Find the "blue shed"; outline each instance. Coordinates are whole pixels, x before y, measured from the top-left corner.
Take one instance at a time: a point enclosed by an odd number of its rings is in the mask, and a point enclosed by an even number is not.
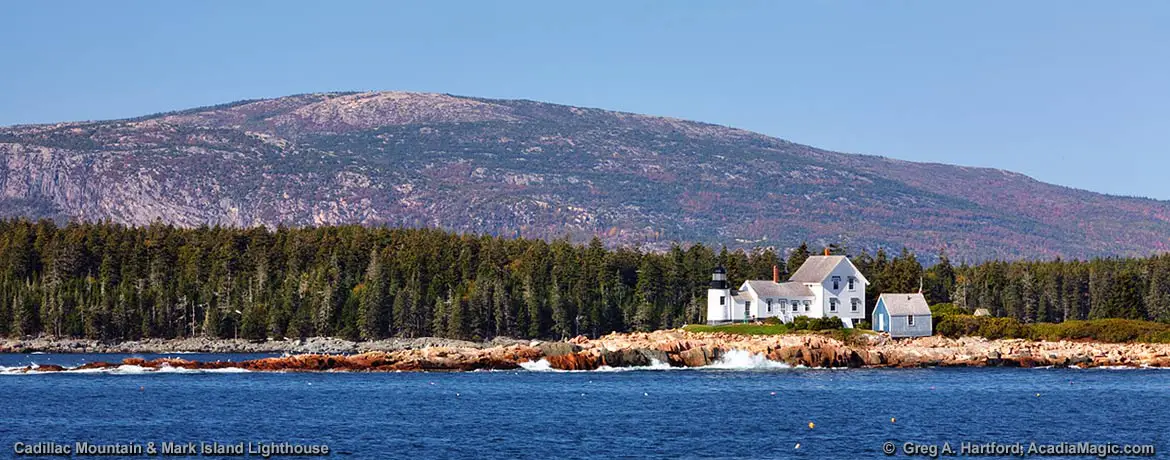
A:
[[[912,294],[881,294],[873,312],[873,330],[889,333],[891,337],[919,337],[932,335],[932,318],[929,306],[922,293]]]

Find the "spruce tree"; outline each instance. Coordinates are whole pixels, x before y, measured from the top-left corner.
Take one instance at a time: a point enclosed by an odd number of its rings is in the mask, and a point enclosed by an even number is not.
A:
[[[376,340],[382,338],[383,332],[386,328],[383,322],[386,315],[385,308],[385,282],[382,272],[382,266],[378,249],[371,249],[369,260],[364,276],[359,309],[357,317],[359,334],[363,340]]]
[[[659,311],[661,299],[662,279],[662,269],[652,258],[646,257],[640,265],[637,273],[638,277],[636,288],[636,308],[635,325],[638,330],[647,331],[653,330],[658,328],[660,316]]]
[[[454,290],[456,294],[448,306],[446,337],[458,339],[463,339],[467,337],[466,311],[467,307],[467,287],[461,285]]]
[[[796,272],[811,255],[807,242],[802,242],[800,246],[791,251],[787,259],[787,271],[790,276]]]
[[[220,308],[216,305],[211,305],[206,308],[202,329],[204,336],[211,338],[220,338],[220,333],[221,313]]]

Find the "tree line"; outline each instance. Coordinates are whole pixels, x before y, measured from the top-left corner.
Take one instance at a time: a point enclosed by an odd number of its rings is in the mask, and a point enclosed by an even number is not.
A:
[[[570,242],[455,234],[439,230],[351,226],[300,228],[178,228],[158,223],[140,228],[107,223],[72,223],[60,226],[50,221],[0,220],[0,336],[48,335],[113,340],[201,336],[244,338],[334,336],[356,339],[433,336],[483,340],[495,337],[550,338],[675,327],[704,320],[711,268],[722,264],[735,285],[746,279],[770,279],[775,265],[785,278],[813,252],[805,244],[783,257],[772,249],[718,251],[698,244],[655,253],[628,248],[606,249],[598,238],[582,246]],[[1170,259],[1164,256],[1141,259],[1106,259],[1090,261],[998,262],[953,267],[943,253],[939,263],[925,269],[907,249],[892,255],[880,250],[851,257],[869,280],[867,306],[871,308],[880,292],[912,292],[922,288],[933,303],[952,302],[967,308],[980,307],[1027,322],[1106,317],[1168,320]],[[828,250],[843,255],[845,248],[833,245]]]

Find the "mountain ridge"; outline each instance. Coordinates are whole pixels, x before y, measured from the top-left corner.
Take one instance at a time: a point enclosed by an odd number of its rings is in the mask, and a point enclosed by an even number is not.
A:
[[[681,119],[533,101],[480,98],[438,93],[381,91],[314,93],[241,101],[108,121],[86,121],[0,127],[0,215],[111,221],[141,226],[158,220],[179,225],[321,225],[342,224],[426,226],[466,232],[581,240],[597,235],[608,243],[662,249],[674,241],[787,248],[806,240],[821,244],[842,242],[853,248],[908,247],[926,255],[945,248],[951,255],[971,259],[1144,255],[1165,249],[1170,236],[1170,201],[1102,194],[1044,182],[1004,169],[906,161],[884,156],[834,152],[736,128]]]

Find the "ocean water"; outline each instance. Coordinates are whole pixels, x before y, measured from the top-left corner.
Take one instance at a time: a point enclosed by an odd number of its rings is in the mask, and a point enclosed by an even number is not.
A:
[[[93,361],[116,361],[130,355],[38,355],[0,354],[0,458],[13,457],[15,444],[88,442],[93,444],[166,442],[279,443],[329,446],[330,458],[382,458],[885,458],[884,443],[895,442],[899,458],[906,442],[938,447],[946,441],[958,452],[962,442],[1013,444],[1079,442],[1155,445],[1160,457],[1170,457],[1170,369],[916,369],[912,370],[794,369],[741,353],[707,369],[649,369],[572,372],[551,371],[537,363],[524,370],[456,373],[339,373],[153,372],[127,366],[112,371],[18,374],[13,369],[34,363],[72,365]],[[256,355],[177,355],[200,360],[242,360]]]

